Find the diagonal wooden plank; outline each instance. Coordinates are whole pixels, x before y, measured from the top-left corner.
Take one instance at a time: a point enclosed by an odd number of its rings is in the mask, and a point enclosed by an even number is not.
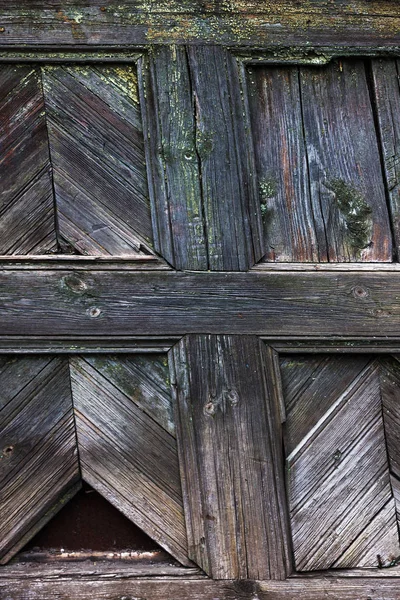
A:
[[[284,508],[279,502],[276,466],[274,462],[274,433],[279,426],[271,407],[265,381],[262,347],[257,337],[238,336],[194,335],[186,337],[170,351],[175,370],[178,411],[177,428],[190,557],[210,576],[217,579],[239,578],[285,578],[287,570],[284,524]]]
[[[149,202],[148,198],[142,128],[139,108],[135,66],[49,66],[42,69],[56,200],[61,244],[73,248],[77,254],[107,254],[130,255],[151,254],[152,234]]]
[[[21,360],[21,383],[16,376],[14,387],[16,392],[14,396],[7,390],[7,398],[0,413],[1,426],[0,433],[0,517],[0,562],[5,563],[61,508],[63,502],[77,491],[80,479],[68,367],[67,361],[63,359],[47,359],[32,357]],[[17,376],[19,359],[12,366]],[[27,361],[32,364],[27,368]]]
[[[82,477],[111,503],[182,563],[187,564],[187,545],[176,443],[176,439],[145,411],[129,394],[134,384],[122,385],[119,374],[114,373],[120,368],[117,361],[96,363],[94,359],[89,362],[82,358],[70,358],[71,377]]]
[[[340,561],[348,567],[366,566],[377,566],[376,555],[380,554],[385,562],[389,556],[400,554],[396,521],[392,518],[386,518],[386,523],[391,526],[391,530],[386,529],[387,536],[381,534],[382,527],[370,524],[389,501],[394,514],[395,509],[391,487],[383,424],[380,385],[379,366],[376,362],[369,365],[357,375],[344,393],[335,399],[325,413],[287,458],[289,503],[295,561],[297,570],[308,570],[325,569]],[[362,545],[362,533],[375,533],[375,555],[371,543]],[[338,378],[332,372],[331,377]],[[363,547],[365,554],[360,554]],[[397,539],[397,547],[393,541]]]
[[[285,400],[287,420],[285,428],[285,446],[287,454],[291,453],[304,437],[318,422],[341,394],[345,392],[348,387],[371,360],[368,355],[352,356],[351,360],[346,356],[308,356],[289,357],[281,362],[281,368],[283,392]]]
[[[86,356],[85,359],[92,367],[98,371],[125,395],[131,399],[139,408],[150,416],[160,426],[175,437],[175,424],[170,386],[167,356],[162,354],[154,355],[142,355],[121,355],[117,356],[91,355]]]
[[[40,69],[36,68],[10,65],[1,65],[0,70],[0,148],[0,174],[2,189],[0,205],[0,254],[43,254],[57,249],[53,203],[53,192],[51,171]]]

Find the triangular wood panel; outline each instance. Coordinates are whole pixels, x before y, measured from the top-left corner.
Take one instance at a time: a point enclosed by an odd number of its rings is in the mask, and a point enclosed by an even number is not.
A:
[[[1,412],[0,446],[1,450],[0,471],[0,562],[4,563],[22,547],[62,506],[61,499],[75,493],[79,487],[80,477],[69,379],[68,364],[65,360],[33,357],[24,359],[2,359],[0,370]]]
[[[30,540],[63,504],[68,497],[79,489],[81,480],[85,481],[122,513],[183,564],[189,564],[171,394],[169,387],[169,373],[166,355],[94,356],[63,358],[20,357],[9,359],[0,357],[0,403],[1,432],[0,437],[1,458],[0,462],[1,538],[0,551],[4,563]]]
[[[0,172],[2,183],[2,198],[0,208],[0,254],[27,254],[68,253],[90,255],[116,255],[133,256],[153,254],[150,204],[148,196],[143,136],[138,95],[135,65],[29,67],[2,65],[0,69],[0,112],[1,134]]]
[[[334,568],[378,567],[380,563],[387,564],[400,554],[400,547],[396,511],[398,507],[397,479],[396,410],[400,396],[398,382],[398,363],[394,359],[374,360],[365,355],[355,356],[288,357],[282,360],[281,367],[286,408],[285,445],[289,506],[296,570],[304,571]]]

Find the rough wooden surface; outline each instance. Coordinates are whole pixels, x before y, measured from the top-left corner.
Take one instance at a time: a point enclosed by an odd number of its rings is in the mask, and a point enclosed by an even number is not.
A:
[[[32,45],[55,44],[69,46],[105,44],[134,45],[177,42],[223,44],[241,46],[288,46],[292,45],[315,46],[332,45],[342,47],[395,46],[399,44],[399,31],[400,27],[397,2],[393,0],[348,0],[312,0],[306,3],[295,3],[288,0],[267,0],[263,2],[236,0],[226,3],[214,0],[205,4],[199,0],[192,0],[150,3],[140,0],[125,0],[116,4],[111,0],[105,0],[101,3],[94,0],[69,0],[61,5],[55,0],[50,0],[46,3],[27,0],[2,0],[0,7],[1,22],[4,29],[0,34],[2,45],[7,46],[26,44]]]
[[[44,101],[41,84],[40,70],[30,67],[3,65],[0,69],[0,166],[1,188],[0,213],[0,254],[40,254],[55,250],[57,246],[55,220],[53,208],[53,193],[51,168],[48,145],[48,135],[44,111]]]
[[[246,270],[262,257],[260,211],[249,149],[250,133],[246,120],[245,106],[241,94],[239,67],[234,57],[223,49],[216,47],[163,47],[152,51],[148,61],[143,61],[141,72],[143,117],[150,170],[149,181],[157,250],[177,269],[200,270]]]
[[[132,375],[130,384],[122,382],[124,365],[99,358],[87,359],[70,358],[72,395],[74,403],[80,464],[83,479],[183,564],[187,562],[187,543],[176,444],[175,438],[158,422],[151,415],[152,407],[143,412],[143,398],[138,389],[144,376]]]
[[[0,459],[1,505],[0,517],[1,563],[7,562],[23,545],[27,543],[63,504],[63,497],[75,491],[80,478],[79,471],[68,369],[65,361],[43,357],[3,358],[0,365],[1,407]]]
[[[313,261],[328,262],[356,261],[383,262],[392,260],[391,228],[386,202],[384,180],[380,162],[380,155],[364,61],[343,59],[324,67],[252,67],[248,76],[254,139],[265,235],[266,253],[265,261]],[[397,79],[393,77],[392,86],[397,85]]]
[[[176,390],[177,406],[177,431],[190,557],[214,579],[286,578],[288,561],[283,541],[282,523],[284,512],[278,501],[276,474],[272,456],[272,442],[268,429],[275,429],[278,423],[269,423],[266,405],[269,401],[263,373],[262,348],[257,337],[233,336],[187,336],[174,348],[171,355],[176,379],[173,385]]]
[[[0,171],[2,179],[2,193],[0,209],[0,255],[60,253],[103,255],[151,255],[152,235],[142,130],[135,65],[29,67],[2,65],[0,69],[0,102],[1,136]]]
[[[224,273],[128,272],[91,271],[87,273],[74,271],[74,280],[69,272],[47,271],[34,272],[21,269],[0,272],[0,303],[2,314],[2,335],[39,336],[123,336],[181,335],[187,333],[231,333],[289,337],[313,336],[322,339],[339,336],[352,337],[400,337],[400,279],[398,273],[361,272],[237,273]]]

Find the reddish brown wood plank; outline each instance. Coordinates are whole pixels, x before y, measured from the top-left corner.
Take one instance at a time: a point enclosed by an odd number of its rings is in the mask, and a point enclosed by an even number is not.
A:
[[[236,336],[186,336],[171,352],[176,378],[175,384],[178,413],[177,424],[178,442],[190,557],[214,579],[240,578],[285,578],[288,569],[284,537],[284,510],[278,501],[276,466],[273,459],[272,441],[269,432],[279,424],[268,422],[273,412],[265,406],[269,401],[265,382],[262,347],[256,337]]]

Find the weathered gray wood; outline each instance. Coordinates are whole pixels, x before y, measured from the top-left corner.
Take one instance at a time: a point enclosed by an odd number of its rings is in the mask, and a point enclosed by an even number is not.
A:
[[[383,262],[392,260],[392,250],[391,233],[373,114],[363,60],[344,60],[335,62],[322,69],[300,67],[300,79],[305,135],[308,158],[311,198],[314,207],[320,206],[327,243],[327,258],[329,262],[344,261],[356,261]]]
[[[0,167],[1,189],[0,212],[0,254],[38,254],[54,251],[57,246],[53,205],[52,179],[48,145],[48,135],[46,125],[40,70],[34,67],[3,65],[0,68]]]
[[[80,254],[106,254],[129,255],[151,254],[152,236],[143,143],[143,137],[138,98],[135,66],[112,66],[55,66],[42,68],[43,81],[57,212],[57,219],[62,249]]]
[[[327,339],[331,337],[400,337],[400,273],[333,272],[277,273],[179,273],[167,271],[127,272],[93,271],[79,274],[79,284],[68,279],[70,272],[45,271],[35,272],[23,270],[0,271],[0,301],[2,321],[2,335],[38,336],[49,335],[58,338],[74,336],[171,336],[189,333],[234,333],[297,338],[305,335]]]
[[[397,578],[386,579],[358,577],[344,580],[338,577],[320,577],[313,579],[304,580],[300,579],[294,579],[283,582],[274,581],[268,582],[260,582],[258,590],[258,596],[260,600],[297,600],[301,598],[305,600],[340,600],[399,600],[399,586]]]
[[[141,86],[141,98],[146,154],[149,167],[148,175],[150,196],[152,204],[152,216],[156,250],[171,264],[178,269],[207,270],[208,266],[207,250],[202,211],[199,158],[197,154],[195,140],[194,99],[191,93],[191,83],[187,56],[185,48],[162,47],[154,49],[148,60],[141,62],[140,78]]]
[[[312,0],[306,4],[295,4],[289,0],[267,0],[263,2],[234,0],[228,4],[222,4],[217,0],[204,4],[199,0],[177,1],[149,5],[141,0],[125,0],[117,5],[109,0],[100,3],[87,0],[70,0],[61,7],[55,0],[51,0],[44,5],[25,0],[2,0],[0,5],[1,19],[4,29],[0,34],[2,44],[6,46],[28,44],[33,46],[47,44],[69,46],[104,44],[134,45],[178,42],[205,43],[220,43],[237,46],[289,46],[298,44],[305,47],[330,45],[342,47],[395,46],[399,44],[399,18],[396,0],[381,0],[371,2],[366,0],[336,0],[333,4],[328,0]]]
[[[122,386],[119,372],[123,367],[118,364],[118,360],[105,362],[95,358],[88,361],[79,357],[70,359],[72,393],[74,403],[80,464],[83,479],[183,564],[188,564],[186,534],[176,444],[175,439],[146,412],[128,390],[126,385]]]
[[[399,83],[398,60],[372,60],[372,67],[373,85],[379,129],[387,187],[390,201],[391,217],[396,247],[397,255],[399,251],[400,237],[400,205],[399,192],[400,158],[399,138],[400,134],[400,100]]]
[[[149,182],[158,251],[177,269],[200,270],[246,270],[262,257],[260,212],[249,150],[249,137],[241,94],[238,65],[231,54],[218,47],[164,47],[153,50],[148,61],[142,62],[142,104],[145,109],[143,115],[148,162],[151,167]]]
[[[375,261],[392,261],[391,230],[387,209],[373,114],[363,61],[346,59],[323,67],[253,67],[248,74],[250,99],[259,183],[263,214],[266,248],[265,261]]]
[[[257,337],[211,336],[186,336],[170,353],[176,380],[174,386],[176,390],[178,443],[190,557],[213,578],[220,579],[257,577],[285,579],[287,571],[287,558],[283,538],[283,508],[278,504],[277,483],[270,433],[279,423],[269,421],[275,414],[265,406],[269,401],[265,383],[262,347]]]
[[[382,414],[380,364],[376,361],[370,362],[367,357],[329,357],[324,359],[311,357],[296,358],[290,362],[287,358],[282,362],[283,386],[286,402],[289,443],[285,447],[287,466],[288,496],[295,562],[297,571],[357,567],[378,567],[379,560],[385,565],[400,554],[400,546],[397,526],[395,501],[392,490]]]
[[[3,359],[0,375],[2,402],[1,410],[0,457],[0,514],[1,564],[7,562],[62,506],[62,500],[76,492],[79,484],[79,472],[71,394],[67,361],[59,359],[33,358]],[[16,374],[11,383],[10,378],[12,370]]]

